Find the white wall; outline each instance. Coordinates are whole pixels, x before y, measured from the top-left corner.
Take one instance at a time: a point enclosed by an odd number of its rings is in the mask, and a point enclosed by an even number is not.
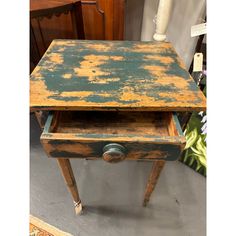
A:
[[[173,0],[173,5],[172,12],[168,28],[167,35],[167,41],[170,41],[174,46],[177,52],[184,61],[188,69],[193,57],[195,46],[197,41],[197,37],[191,39],[191,26],[195,24],[202,23],[205,16],[206,0]],[[153,35],[155,31],[155,25],[153,22],[154,17],[157,13],[158,5],[159,0],[145,0],[143,15],[143,19],[141,37],[141,41],[148,41],[153,40]]]

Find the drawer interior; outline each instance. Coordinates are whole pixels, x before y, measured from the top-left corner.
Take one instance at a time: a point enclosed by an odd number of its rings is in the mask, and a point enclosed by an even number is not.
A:
[[[92,135],[96,134],[102,136],[106,135],[113,136],[131,136],[135,137],[144,136],[154,137],[161,136],[177,136],[181,135],[181,130],[172,113],[160,112],[120,112],[112,111],[108,112],[96,111],[59,111],[54,113],[51,120],[51,124],[48,125],[48,132],[51,133],[71,134]]]

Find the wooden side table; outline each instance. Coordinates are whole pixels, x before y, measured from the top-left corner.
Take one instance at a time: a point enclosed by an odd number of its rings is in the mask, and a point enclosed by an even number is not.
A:
[[[175,113],[177,111],[187,111],[202,110],[206,108],[204,95],[198,88],[170,43],[162,42],[98,41],[60,40],[54,40],[40,62],[31,75],[30,98],[31,111],[44,110],[50,111],[41,138],[42,144],[48,156],[57,159],[66,183],[72,195],[77,213],[81,212],[82,206],[69,158],[100,159],[111,163],[115,163],[125,160],[138,160],[153,161],[153,168],[150,175],[144,196],[143,205],[146,205],[154,189],[159,175],[166,161],[173,161],[178,158],[185,144],[185,140]]]

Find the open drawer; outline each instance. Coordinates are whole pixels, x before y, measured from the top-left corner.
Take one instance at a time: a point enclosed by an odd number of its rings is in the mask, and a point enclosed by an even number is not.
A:
[[[58,158],[81,158],[94,159],[98,158],[103,159],[109,162],[117,162],[123,160],[153,160],[162,159],[170,161],[177,160],[185,144],[185,139],[182,132],[176,115],[168,112],[124,112],[108,111],[104,112],[96,111],[58,111],[50,113],[46,122],[41,138],[42,144],[49,157]]]

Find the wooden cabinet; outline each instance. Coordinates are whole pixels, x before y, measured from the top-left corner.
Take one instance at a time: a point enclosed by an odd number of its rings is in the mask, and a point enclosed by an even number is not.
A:
[[[85,35],[85,39],[100,40],[122,40],[124,37],[124,16],[125,0],[81,0],[84,25]]]
[[[81,0],[82,7],[83,23],[84,23],[85,39],[100,40],[123,40],[124,36],[124,18],[125,0]],[[41,38],[41,34],[42,32],[46,42],[46,48],[50,44],[52,40],[57,38],[64,39],[68,38],[75,39],[72,30],[72,24],[70,14],[63,14],[59,16],[54,16],[49,19],[45,18],[40,20],[32,20],[32,24],[36,40],[40,45],[40,52],[44,51]],[[38,1],[35,0],[31,0],[31,9],[37,7]],[[67,3],[72,1],[70,0],[59,0],[59,2]],[[39,23],[41,27],[41,32],[39,28]]]
[[[78,24],[84,25],[84,32],[85,39],[96,40],[124,40],[124,16],[125,0],[80,0],[81,3],[80,7],[76,9],[74,14],[78,14],[78,18],[83,19]],[[66,12],[63,14],[55,14],[48,17],[43,17],[31,18],[30,23],[30,71],[32,71],[49,46],[53,39],[75,39],[75,37],[73,24],[71,16],[72,12]],[[30,0],[30,10],[32,14],[35,10],[46,9],[51,9],[61,5],[71,4],[73,0],[44,0],[40,1],[36,0]],[[84,39],[84,37],[79,37],[80,39]]]

